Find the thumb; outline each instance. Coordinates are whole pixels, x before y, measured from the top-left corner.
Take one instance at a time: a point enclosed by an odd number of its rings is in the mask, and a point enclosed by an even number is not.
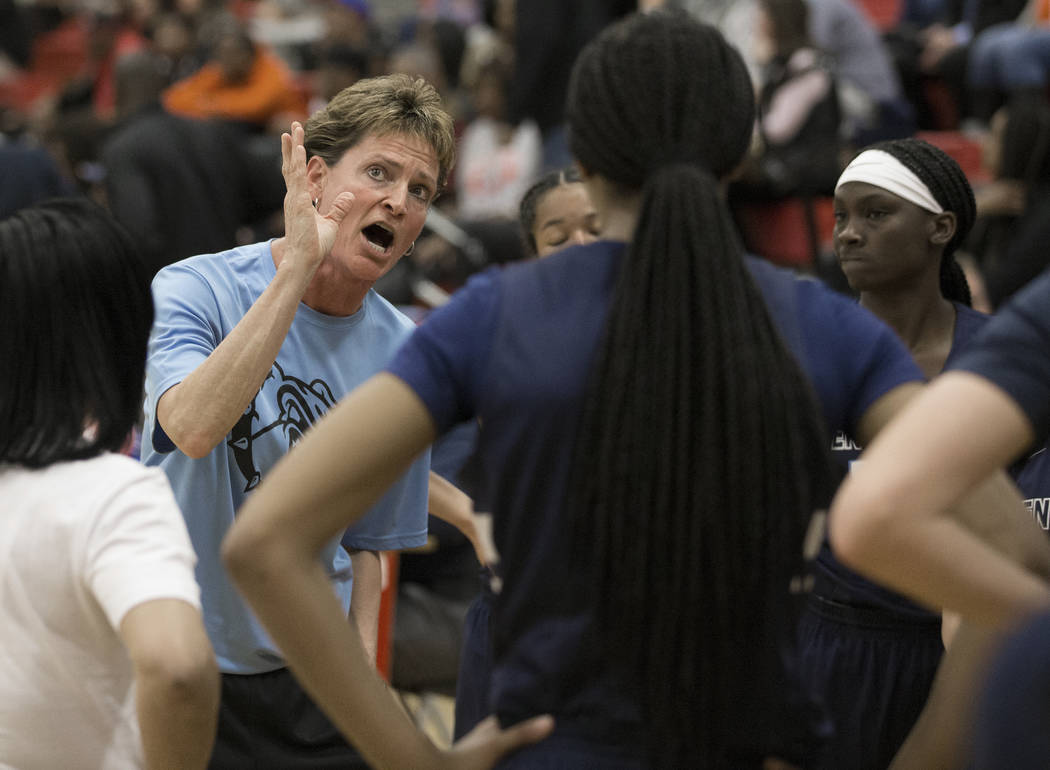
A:
[[[554,718],[549,715],[541,715],[527,720],[507,729],[501,731],[496,741],[496,745],[501,753],[509,752],[528,744],[535,743],[547,737],[552,731],[554,727]]]
[[[553,716],[543,715],[526,720],[509,728],[503,729],[499,727],[495,716],[490,716],[476,727],[475,741],[494,762],[504,755],[529,744],[537,742],[547,737],[554,728]]]
[[[324,216],[336,224],[340,224],[347,215],[353,206],[356,197],[350,192],[344,191],[339,194],[333,201],[329,210]]]

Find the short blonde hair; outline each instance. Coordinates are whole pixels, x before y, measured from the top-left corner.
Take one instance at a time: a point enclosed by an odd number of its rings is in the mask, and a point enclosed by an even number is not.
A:
[[[438,92],[424,79],[402,74],[394,74],[379,77],[363,79],[341,91],[323,108],[312,115],[305,124],[305,147],[308,157],[316,155],[331,166],[337,163],[345,152],[367,137],[401,134],[417,137],[430,145],[436,154],[439,165],[438,186],[443,189],[455,160],[455,143],[452,118],[444,109]]]

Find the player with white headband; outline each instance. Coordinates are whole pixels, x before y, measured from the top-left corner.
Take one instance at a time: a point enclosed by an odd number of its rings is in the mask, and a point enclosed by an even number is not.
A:
[[[861,304],[893,328],[907,346],[927,379],[939,373],[988,319],[970,308],[969,288],[953,253],[976,219],[973,191],[958,164],[936,147],[920,140],[908,139],[878,144],[860,153],[845,169],[836,184],[834,246],[840,266]],[[801,627],[804,674],[820,693],[836,724],[824,768],[883,769],[890,763],[922,710],[943,653],[940,615],[842,566],[826,543],[815,566],[816,581]],[[847,469],[861,452],[852,437],[839,432],[832,451]]]

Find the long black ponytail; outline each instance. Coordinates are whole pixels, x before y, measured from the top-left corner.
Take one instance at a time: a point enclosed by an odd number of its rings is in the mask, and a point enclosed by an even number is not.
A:
[[[802,541],[814,509],[826,503],[831,490],[826,440],[807,380],[781,341],[748,270],[718,183],[739,163],[749,141],[754,117],[753,95],[744,63],[717,31],[680,12],[638,14],[605,31],[583,51],[575,67],[568,107],[571,149],[583,168],[642,196],[634,238],[626,249],[604,338],[593,371],[575,452],[568,503],[578,547],[587,549],[596,576],[596,620],[609,654],[637,689],[655,766],[727,766],[726,744],[741,686],[758,658],[753,652],[788,599],[789,583],[803,568]]]

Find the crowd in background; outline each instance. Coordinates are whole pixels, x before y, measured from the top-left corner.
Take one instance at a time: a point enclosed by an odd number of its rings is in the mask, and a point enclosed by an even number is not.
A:
[[[515,260],[523,255],[512,221],[520,194],[543,172],[569,164],[562,103],[573,56],[599,29],[636,6],[625,0],[566,4],[541,0],[491,0],[370,3],[366,0],[3,0],[0,4],[0,118],[3,185],[0,214],[55,193],[77,191],[104,201],[138,239],[152,270],[186,256],[277,233],[283,185],[279,175],[277,134],[361,77],[392,72],[419,74],[437,87],[457,122],[458,164],[418,251],[379,286],[384,294],[404,304],[418,300],[420,281],[452,289],[482,264]],[[1041,238],[1047,176],[1047,84],[1050,71],[1050,5],[1043,0],[910,0],[886,3],[875,0],[670,0],[640,5],[680,5],[722,30],[744,56],[756,86],[760,110],[749,160],[731,189],[734,203],[829,194],[838,173],[855,150],[875,141],[933,131],[959,133],[970,151],[983,144],[985,157],[967,168],[978,190],[980,222],[963,250],[979,289],[986,273],[993,305],[1036,274],[1045,261],[1033,250]]]

